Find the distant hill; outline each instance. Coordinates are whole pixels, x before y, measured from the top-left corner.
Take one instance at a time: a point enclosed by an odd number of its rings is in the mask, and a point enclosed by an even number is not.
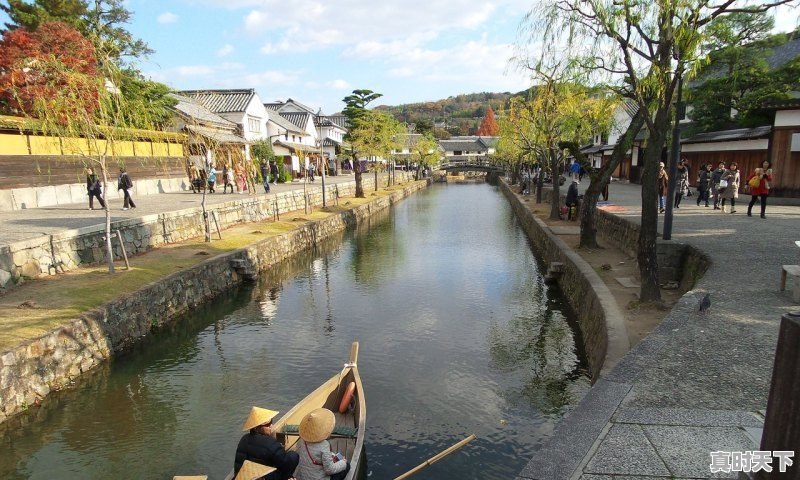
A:
[[[398,121],[409,124],[422,124],[442,126],[452,135],[472,135],[477,131],[488,107],[492,108],[496,113],[503,110],[509,98],[520,93],[513,94],[509,92],[497,93],[481,92],[483,93],[463,94],[436,101],[389,106],[382,105],[375,109],[392,114]]]

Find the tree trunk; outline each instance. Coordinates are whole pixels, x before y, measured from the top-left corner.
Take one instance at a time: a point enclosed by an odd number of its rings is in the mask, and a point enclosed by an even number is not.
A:
[[[588,159],[580,150],[580,146],[572,142],[558,144],[562,147],[569,149],[571,153],[589,173],[590,183],[584,194],[580,215],[580,239],[579,248],[588,248],[593,249],[600,248],[597,242],[595,223],[597,202],[601,193],[610,180],[611,175],[621,162],[631,148],[634,138],[644,125],[645,117],[641,109],[632,119],[626,130],[615,146],[609,161],[598,169],[594,170],[589,163]]]
[[[111,235],[111,216],[109,207],[109,203],[107,199],[108,183],[108,178],[105,158],[103,158],[98,162],[103,178],[103,190],[100,197],[103,198],[105,219],[105,237],[107,257],[108,271],[110,273],[115,273],[114,258],[114,254]]]
[[[552,220],[560,220],[560,187],[559,183],[560,177],[558,152],[553,148],[549,148],[548,153],[552,179],[553,183],[552,192],[550,218]]]
[[[640,275],[640,302],[657,302],[661,300],[659,283],[657,253],[658,201],[657,181],[658,167],[669,128],[669,108],[660,108],[656,112],[653,129],[649,132],[648,145],[644,153],[644,171],[642,177],[642,203],[641,226],[638,245],[639,249],[637,257]]]
[[[353,167],[355,178],[356,187],[355,190],[355,198],[365,198],[365,194],[363,189],[362,178],[361,166],[356,156],[354,154],[353,159]]]

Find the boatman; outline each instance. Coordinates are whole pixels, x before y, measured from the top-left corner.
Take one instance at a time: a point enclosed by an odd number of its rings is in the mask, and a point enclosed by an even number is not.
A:
[[[246,460],[273,467],[278,469],[262,478],[266,480],[287,480],[292,477],[299,462],[299,455],[295,452],[286,452],[281,444],[272,435],[272,420],[279,412],[253,406],[248,417],[243,424],[243,431],[247,432],[239,441],[235,455],[234,476],[237,475]]]

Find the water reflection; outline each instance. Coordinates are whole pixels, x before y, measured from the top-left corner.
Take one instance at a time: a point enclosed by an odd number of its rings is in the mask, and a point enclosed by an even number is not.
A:
[[[299,255],[266,271],[255,285],[233,291],[153,336],[129,354],[83,378],[73,390],[54,394],[44,406],[1,427],[0,478],[168,478],[177,473],[204,473],[222,479],[230,468],[241,422],[252,404],[285,411],[342,366],[354,338],[361,341],[360,368],[369,402],[367,444],[372,478],[393,478],[474,431],[480,438],[454,457],[425,471],[426,479],[514,478],[532,451],[589,386],[570,314],[554,291],[542,283],[539,267],[505,200],[488,185],[458,185],[421,192],[352,232],[324,241],[315,252]]]

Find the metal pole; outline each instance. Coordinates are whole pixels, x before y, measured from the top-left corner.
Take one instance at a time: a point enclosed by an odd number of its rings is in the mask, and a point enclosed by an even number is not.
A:
[[[327,164],[324,157],[323,147],[322,130],[322,126],[320,118],[320,113],[318,112],[317,116],[317,120],[319,124],[319,128],[320,158],[320,163],[322,171],[322,204],[323,208],[327,206],[326,199],[326,174]]]
[[[677,167],[680,155],[680,137],[681,133],[680,118],[680,112],[682,97],[682,74],[678,71],[677,98],[673,136],[668,169],[668,187],[666,200],[662,239],[667,240],[671,239],[673,220],[673,207],[675,198]]]
[[[800,445],[800,405],[797,400],[800,396],[800,327],[800,312],[791,312],[782,315],[772,374],[771,384],[760,448],[761,450],[772,452],[772,472],[768,473],[762,470],[756,476],[757,480],[800,478],[800,467],[796,455],[793,459],[794,465],[788,468],[785,473],[780,472],[780,463],[775,452],[785,452],[794,450],[794,455],[799,454],[797,450]]]

